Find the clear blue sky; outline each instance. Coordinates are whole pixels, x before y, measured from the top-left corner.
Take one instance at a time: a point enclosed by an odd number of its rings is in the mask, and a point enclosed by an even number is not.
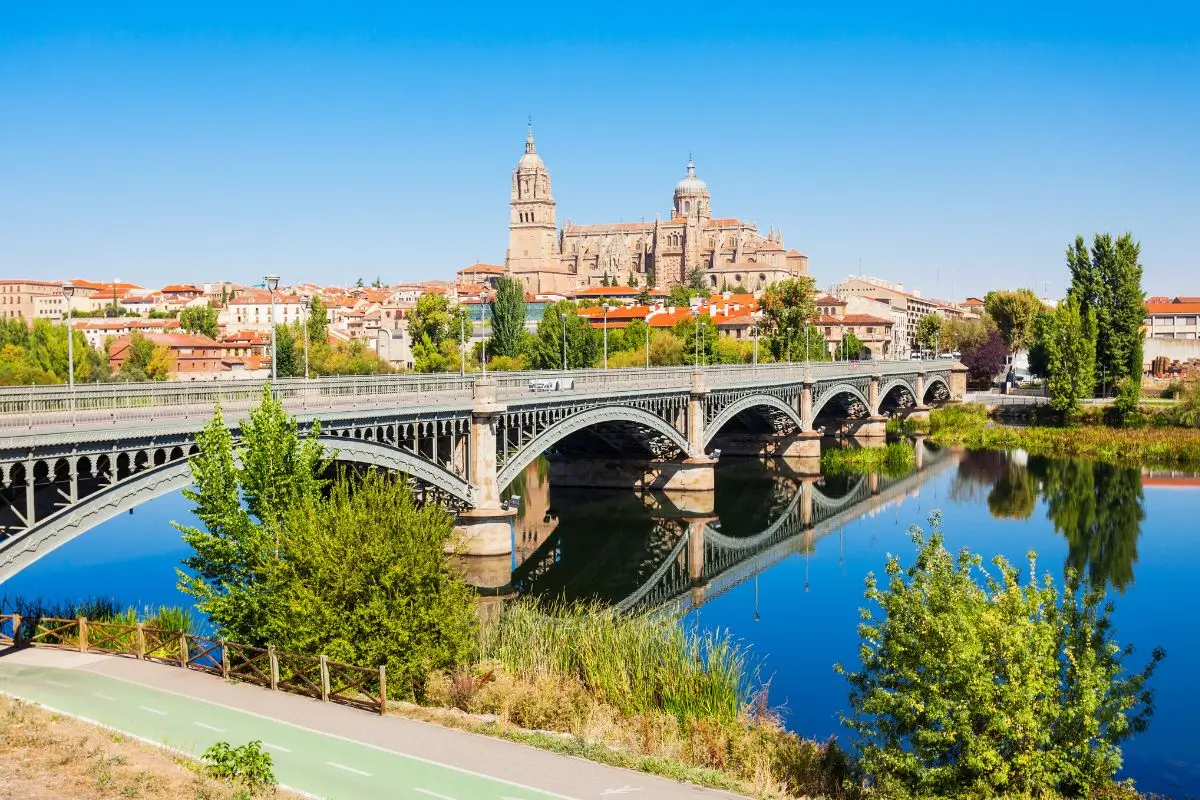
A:
[[[510,174],[522,149],[526,116],[533,114],[539,149],[552,172],[560,222],[634,220],[666,212],[690,150],[713,193],[714,213],[782,227],[787,245],[805,252],[822,286],[860,269],[941,296],[977,294],[998,286],[1029,285],[1057,296],[1063,290],[1063,250],[1075,233],[1132,230],[1142,242],[1148,292],[1200,294],[1200,264],[1194,241],[1200,226],[1200,10],[1195,3],[992,3],[861,4],[849,11],[834,3],[605,3],[594,9],[570,3],[338,3],[0,2],[0,276],[119,278],[147,285],[221,278],[250,282],[273,270],[289,281],[349,283],[359,276],[393,281],[448,276],[463,265],[504,259]]]

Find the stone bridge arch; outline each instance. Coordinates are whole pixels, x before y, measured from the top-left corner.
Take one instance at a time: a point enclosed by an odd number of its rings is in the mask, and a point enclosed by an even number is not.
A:
[[[636,430],[649,457],[661,457],[670,454],[672,458],[689,452],[688,438],[659,415],[637,407],[622,405],[605,405],[592,407],[565,415],[525,442],[514,452],[508,453],[497,476],[496,485],[500,488],[508,486],[520,473],[540,456],[562,441],[575,434],[591,429],[602,436],[606,427],[614,429]]]
[[[120,479],[36,521],[34,525],[0,540],[0,584],[57,548],[106,521],[155,499],[183,489],[193,483],[189,460],[197,448],[192,445],[163,449],[170,461],[156,453],[144,457],[141,453],[119,454],[116,460],[116,474]],[[468,506],[475,501],[471,485],[455,474],[410,452],[366,439],[347,438],[339,435],[322,435],[317,438],[332,451],[336,450],[335,462],[380,468],[404,474]],[[54,471],[56,465],[50,464],[46,468]]]

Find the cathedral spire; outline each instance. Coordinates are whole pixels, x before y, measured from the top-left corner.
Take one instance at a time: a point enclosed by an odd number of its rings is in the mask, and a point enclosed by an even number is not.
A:
[[[530,116],[527,129],[527,136],[525,144],[525,153],[530,154],[536,153],[534,138],[532,130],[532,119]]]

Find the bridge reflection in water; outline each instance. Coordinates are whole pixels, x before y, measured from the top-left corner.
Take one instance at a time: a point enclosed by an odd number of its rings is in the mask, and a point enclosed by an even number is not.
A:
[[[496,560],[488,570],[475,558],[471,581],[499,595],[517,594],[552,600],[595,602],[628,610],[658,609],[682,613],[720,595],[792,555],[805,552],[855,518],[878,512],[915,492],[924,481],[955,463],[956,457],[921,440],[915,443],[916,465],[909,474],[894,478],[876,474],[837,477],[803,474],[804,462],[793,463],[786,459],[724,459],[718,468],[715,492],[705,494],[572,489],[550,486],[549,468],[544,459],[530,466],[509,490],[522,496],[520,513],[515,520],[515,556]]]

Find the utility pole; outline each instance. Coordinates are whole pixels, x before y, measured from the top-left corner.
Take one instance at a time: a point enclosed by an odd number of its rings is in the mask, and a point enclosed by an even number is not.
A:
[[[270,315],[271,337],[271,381],[273,385],[277,379],[277,359],[275,309],[275,292],[278,286],[279,276],[272,274],[265,277],[265,282],[270,295]]]

